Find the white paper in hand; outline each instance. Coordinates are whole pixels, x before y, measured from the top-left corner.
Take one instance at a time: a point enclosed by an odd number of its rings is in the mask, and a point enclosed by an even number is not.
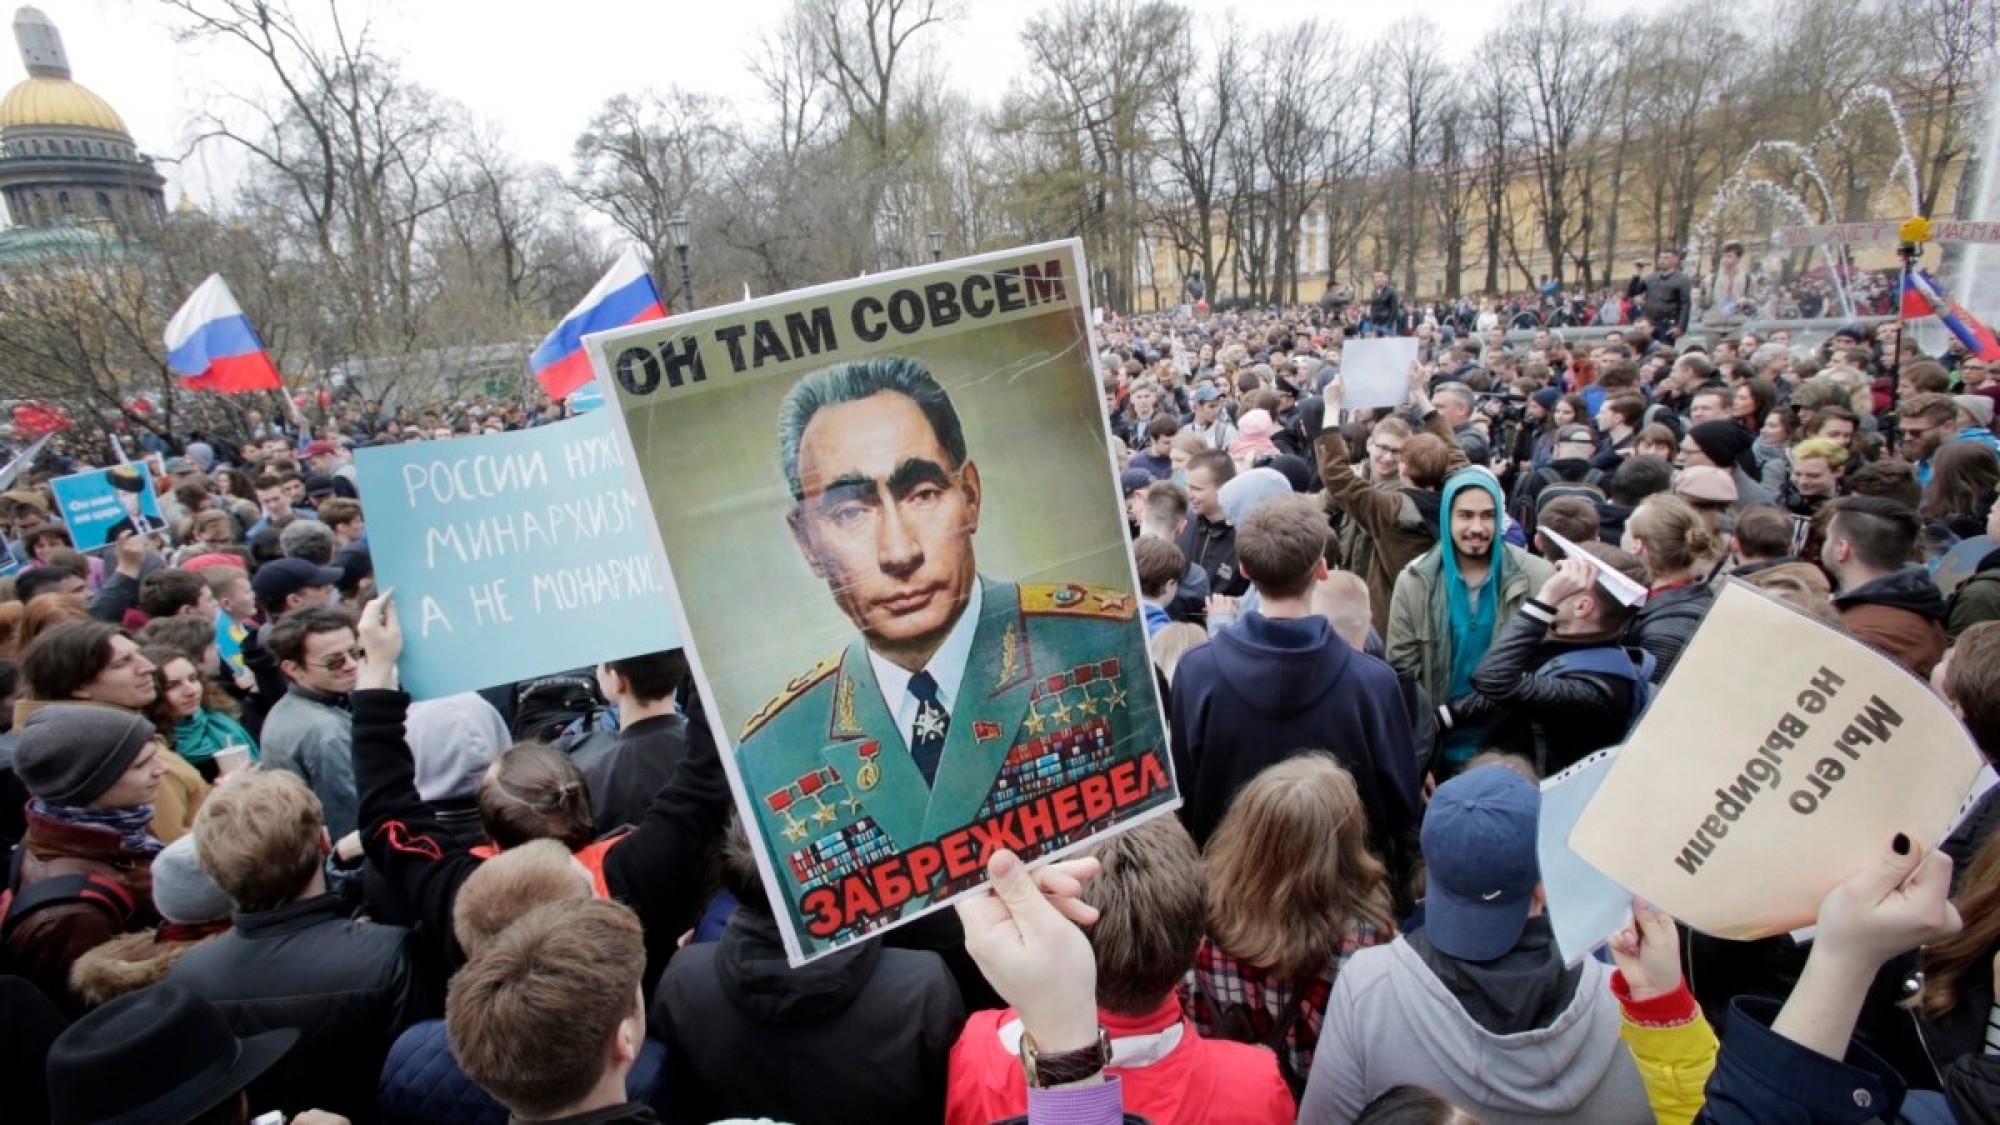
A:
[[[1419,342],[1413,337],[1388,337],[1345,342],[1342,346],[1340,369],[1346,390],[1341,405],[1348,409],[1368,409],[1403,405],[1409,398],[1410,369],[1417,359]]]
[[[1629,920],[1632,895],[1573,851],[1569,844],[1570,833],[1616,761],[1617,746],[1589,756],[1541,783],[1542,802],[1538,825],[1538,858],[1547,901],[1547,909],[1558,948],[1566,963],[1574,966],[1594,951]]]

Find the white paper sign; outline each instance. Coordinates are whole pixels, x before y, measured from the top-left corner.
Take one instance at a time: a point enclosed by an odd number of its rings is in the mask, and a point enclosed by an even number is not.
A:
[[[1343,344],[1340,367],[1346,390],[1341,405],[1349,409],[1366,409],[1400,406],[1408,400],[1411,367],[1417,360],[1419,341],[1413,337],[1385,337],[1350,341]]]
[[[1573,851],[1568,842],[1570,833],[1616,761],[1619,746],[1598,751],[1542,782],[1542,800],[1538,825],[1538,858],[1547,901],[1547,908],[1557,945],[1566,963],[1575,966],[1629,921],[1632,895]]]

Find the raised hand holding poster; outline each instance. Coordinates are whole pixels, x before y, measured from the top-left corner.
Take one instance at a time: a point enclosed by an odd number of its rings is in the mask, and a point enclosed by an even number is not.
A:
[[[695,667],[792,961],[799,963],[921,914],[982,885],[986,856],[1004,846],[1034,861],[1174,807],[1177,800],[1138,604],[1089,334],[1083,257],[1073,241],[945,263],[698,312],[586,338],[600,384],[615,391],[634,480],[644,483]]]

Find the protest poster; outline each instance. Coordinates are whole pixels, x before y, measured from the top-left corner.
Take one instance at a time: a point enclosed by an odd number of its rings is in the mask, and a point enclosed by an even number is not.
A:
[[[1878,859],[1895,833],[1908,833],[1920,849],[1938,846],[1982,764],[1969,734],[1937,695],[1904,667],[1841,630],[1737,580],[1729,581],[1632,734],[1569,839],[1576,853],[1613,880],[1703,933],[1747,941],[1809,926],[1828,890]]]
[[[1541,782],[1542,800],[1538,822],[1538,861],[1556,944],[1566,963],[1573,966],[1588,956],[1631,918],[1631,894],[1576,854],[1569,844],[1570,833],[1609,773],[1620,748],[1614,747],[1596,752]]]
[[[595,380],[591,380],[570,394],[565,401],[571,415],[578,415],[602,409],[607,404],[600,384]]]
[[[1347,341],[1341,347],[1340,372],[1346,388],[1342,406],[1352,409],[1368,409],[1399,406],[1408,401],[1410,393],[1411,366],[1417,361],[1419,342],[1415,337],[1382,337]]]
[[[630,482],[611,418],[602,411],[546,426],[433,443],[402,444],[356,450],[355,463],[379,588],[396,592],[407,644],[399,665],[403,686],[416,700],[430,699],[679,646],[679,636],[640,492]]]
[[[60,516],[69,529],[76,550],[84,552],[103,550],[128,533],[149,534],[165,530],[166,524],[159,507],[150,467],[142,461],[82,472],[50,481]]]
[[[634,479],[645,484],[698,680],[793,963],[801,963],[928,912],[981,885],[987,856],[1001,846],[1037,861],[1178,804],[1145,640],[1089,332],[1087,275],[1078,244],[1063,242],[912,269],[697,312],[586,338],[600,383],[614,391]]]

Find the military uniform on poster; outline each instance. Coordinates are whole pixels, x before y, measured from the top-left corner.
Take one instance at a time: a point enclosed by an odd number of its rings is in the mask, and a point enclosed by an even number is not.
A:
[[[1075,584],[1017,585],[982,580],[981,614],[934,783],[928,791],[901,730],[887,707],[861,638],[792,681],[748,722],[739,740],[738,761],[757,806],[758,824],[791,901],[946,832],[997,815],[1121,762],[1166,753],[1151,706],[1134,711],[1125,676],[1150,676],[1150,663],[1132,624],[1137,602],[1127,593]],[[884,921],[976,884],[976,876],[922,897]],[[1028,857],[1075,842],[1059,832]]]

